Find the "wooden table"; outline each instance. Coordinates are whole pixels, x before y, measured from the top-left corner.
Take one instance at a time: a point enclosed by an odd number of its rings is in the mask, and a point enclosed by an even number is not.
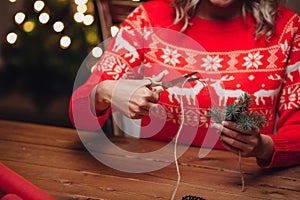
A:
[[[128,173],[119,171],[106,166],[93,157],[83,146],[76,130],[71,129],[0,120],[0,161],[5,165],[57,199],[96,199],[139,200],[170,199],[176,185],[177,176],[174,162],[162,169],[146,173]],[[198,196],[208,200],[230,200],[234,199],[243,200],[272,199],[300,199],[300,166],[283,169],[260,169],[253,158],[242,158],[242,164],[245,180],[245,191],[241,193],[241,180],[237,156],[225,151],[213,150],[203,159],[198,159],[199,148],[190,147],[179,160],[179,167],[181,174],[181,181],[175,198],[181,200],[183,196],[190,195]],[[125,149],[138,149],[142,152],[164,147],[165,143],[148,140],[117,137],[112,139],[115,144]],[[106,156],[115,156],[111,153]],[[161,159],[155,162],[163,162]]]

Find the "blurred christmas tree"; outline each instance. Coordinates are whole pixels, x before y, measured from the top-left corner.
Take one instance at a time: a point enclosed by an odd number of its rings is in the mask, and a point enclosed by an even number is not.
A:
[[[97,28],[94,21],[93,12],[94,14],[93,2],[86,0],[49,0],[45,1],[39,0],[24,0],[23,9],[16,13],[13,19],[6,19],[14,22],[14,28],[7,35],[7,42],[2,48],[3,55],[5,66],[0,72],[0,95],[2,96],[12,91],[16,91],[25,96],[29,96],[39,108],[45,108],[54,100],[62,96],[71,95],[75,77],[78,69],[90,50],[99,43],[97,35]]]

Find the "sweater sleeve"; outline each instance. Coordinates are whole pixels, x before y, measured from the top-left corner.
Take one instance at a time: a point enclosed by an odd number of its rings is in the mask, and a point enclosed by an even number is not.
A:
[[[274,145],[274,153],[272,159],[270,163],[266,165],[263,164],[258,161],[258,164],[263,167],[269,168],[274,167],[282,167],[295,165],[300,164],[300,18],[295,15],[291,25],[292,29],[290,29],[292,35],[292,39],[288,49],[290,54],[287,54],[287,65],[285,71],[285,78],[280,98],[278,104],[278,116],[279,116],[276,127],[277,129],[277,133],[270,135],[273,141]]]
[[[143,41],[143,28],[147,22],[147,17],[144,11],[143,6],[139,6],[133,11],[121,25],[120,29],[116,36],[109,41],[105,51],[98,62],[93,68],[90,76],[87,81],[73,92],[70,102],[69,109],[69,113],[70,119],[76,129],[95,130],[100,129],[111,112],[111,108],[97,113],[91,104],[92,100],[93,102],[94,95],[93,91],[97,84],[105,80],[134,79],[140,79],[142,76],[142,71],[143,51],[142,47]]]

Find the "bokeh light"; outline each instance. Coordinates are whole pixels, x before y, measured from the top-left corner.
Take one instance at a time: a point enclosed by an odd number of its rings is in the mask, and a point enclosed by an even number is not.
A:
[[[87,0],[75,0],[75,2],[74,0],[75,4],[80,5],[85,4],[89,1]]]
[[[36,12],[40,12],[45,6],[45,3],[43,1],[39,0],[35,2],[34,5],[34,9]]]
[[[7,34],[6,38],[8,43],[13,44],[17,41],[17,34],[13,32],[11,32]]]
[[[26,21],[23,25],[23,30],[26,32],[32,32],[34,29],[36,24],[32,21]]]
[[[100,58],[102,55],[103,54],[103,50],[99,47],[94,47],[92,50],[92,55],[96,58]]]
[[[91,25],[94,21],[94,17],[91,15],[85,15],[83,20],[83,24],[89,26],[87,25]]]
[[[94,45],[98,43],[98,36],[96,32],[92,31],[90,31],[89,33],[88,31],[86,38],[89,43]]]
[[[77,11],[80,13],[85,13],[87,10],[87,5],[83,4],[77,6]]]
[[[60,42],[60,47],[63,49],[67,49],[71,44],[71,38],[69,36],[65,35],[61,37]]]
[[[24,22],[26,16],[25,15],[23,12],[18,12],[17,14],[16,12],[15,18],[15,22],[18,24],[20,24]]]
[[[117,26],[111,26],[111,34],[113,38],[118,32],[119,31],[119,27]]]
[[[84,18],[84,14],[82,13],[76,12],[73,17],[76,22],[79,23],[83,22]]]
[[[39,19],[40,23],[45,24],[50,20],[50,15],[49,14],[44,12],[45,13],[41,13],[39,16]]]
[[[53,24],[53,28],[55,32],[62,32],[64,30],[64,26],[63,22],[59,21],[58,21]]]

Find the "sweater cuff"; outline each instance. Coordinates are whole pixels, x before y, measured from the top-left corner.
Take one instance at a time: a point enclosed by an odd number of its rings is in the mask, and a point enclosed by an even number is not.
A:
[[[79,129],[88,130],[94,131],[100,129],[106,121],[107,117],[111,114],[111,109],[109,108],[105,110],[103,110],[101,114],[99,113],[96,114],[95,108],[94,110],[92,110],[91,99],[91,95],[85,95],[87,96],[76,99],[71,100],[73,101],[70,108],[73,111],[69,112],[72,114],[72,120],[75,127],[75,128]]]
[[[292,165],[293,161],[291,159],[290,152],[287,150],[289,149],[285,142],[281,139],[277,137],[274,135],[268,135],[272,138],[274,147],[274,151],[271,159],[269,162],[264,160],[259,159],[255,159],[257,160],[258,167],[259,166],[263,168],[266,168],[283,167]]]

